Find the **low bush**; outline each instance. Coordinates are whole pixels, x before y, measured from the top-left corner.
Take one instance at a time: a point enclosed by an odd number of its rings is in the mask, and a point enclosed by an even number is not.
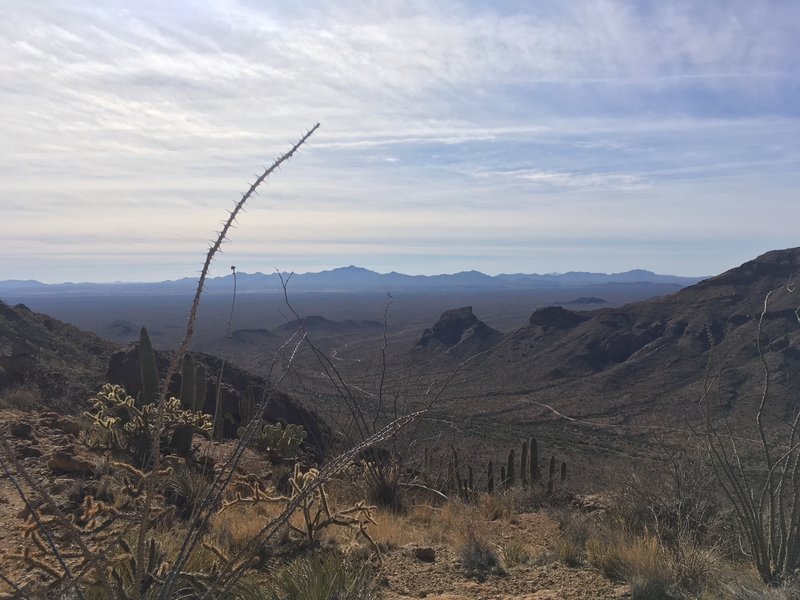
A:
[[[376,600],[380,597],[378,585],[374,574],[365,563],[358,565],[333,552],[327,552],[297,559],[277,573],[264,588],[263,600]]]
[[[495,550],[486,539],[471,530],[466,536],[459,550],[459,557],[463,567],[469,575],[474,576],[480,580],[484,580],[489,575],[505,575],[506,571],[505,566]]]

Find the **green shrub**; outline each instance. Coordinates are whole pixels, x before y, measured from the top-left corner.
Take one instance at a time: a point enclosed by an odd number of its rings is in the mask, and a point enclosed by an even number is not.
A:
[[[278,573],[269,583],[265,600],[376,600],[379,596],[379,589],[373,573],[364,564],[358,565],[345,559],[333,552],[329,552],[297,559]]]

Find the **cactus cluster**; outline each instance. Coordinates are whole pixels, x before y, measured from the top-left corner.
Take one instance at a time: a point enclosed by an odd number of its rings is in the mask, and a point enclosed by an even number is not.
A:
[[[180,400],[173,397],[166,401],[161,419],[161,429],[157,430],[159,408],[156,402],[140,405],[119,385],[105,384],[91,401],[93,409],[84,413],[90,421],[98,441],[109,448],[125,450],[131,454],[135,464],[146,465],[151,458],[153,443],[157,436],[165,447],[170,446],[175,437],[175,432],[182,428],[188,429],[192,434],[196,432],[208,436],[212,427],[210,416],[199,411],[185,410]]]
[[[515,448],[510,449],[506,459],[501,462],[499,476],[499,488],[495,482],[495,463],[490,460],[484,472],[486,477],[485,492],[492,494],[498,489],[510,489],[520,484],[525,489],[542,479],[539,463],[538,441],[532,436],[527,440],[522,442],[519,465],[517,465]],[[457,450],[453,447],[452,455],[447,464],[447,491],[455,491],[465,502],[476,499],[478,490],[475,483],[474,471],[472,466],[460,461]],[[547,492],[550,496],[554,491],[556,479],[556,458],[553,454],[549,461],[546,485]],[[432,455],[426,448],[422,464],[424,474],[429,475],[432,471]],[[562,483],[567,479],[567,463],[562,460],[559,477]],[[467,478],[463,478],[463,468],[466,468]]]
[[[266,453],[271,462],[280,462],[295,457],[302,443],[307,438],[307,433],[301,425],[289,424],[284,427],[281,423],[272,424],[264,423],[259,423],[252,439],[253,446]],[[248,427],[240,427],[237,432],[239,439],[243,437]]]

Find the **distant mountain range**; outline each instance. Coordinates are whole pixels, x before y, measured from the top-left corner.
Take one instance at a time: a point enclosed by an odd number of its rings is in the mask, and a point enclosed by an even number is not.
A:
[[[639,269],[613,274],[583,272],[571,272],[560,274],[503,274],[492,276],[476,271],[468,271],[430,276],[405,274],[394,272],[381,274],[361,267],[349,266],[316,273],[293,274],[288,287],[293,292],[344,292],[427,291],[465,289],[526,289],[563,288],[593,285],[643,283],[673,284],[679,287],[685,287],[701,281],[704,277],[685,277],[659,274]],[[198,281],[194,278],[148,283],[123,282],[111,283],[69,283],[47,284],[32,280],[0,280],[0,295],[7,296],[29,295],[169,295],[193,293]],[[237,293],[277,293],[283,290],[278,274],[248,273],[237,273]],[[206,284],[206,294],[231,293],[233,286],[233,274],[209,279]]]

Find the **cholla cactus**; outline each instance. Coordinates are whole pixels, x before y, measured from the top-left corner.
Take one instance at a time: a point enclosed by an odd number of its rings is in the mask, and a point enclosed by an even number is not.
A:
[[[295,457],[301,444],[307,438],[307,433],[301,425],[289,424],[284,427],[281,423],[271,424],[264,423],[259,425],[252,439],[255,447],[267,453],[270,460],[276,462]],[[240,427],[237,433],[240,438],[244,436],[247,427]]]
[[[160,431],[156,431],[158,412],[158,403],[151,403],[137,406],[134,399],[119,385],[105,384],[92,401],[92,410],[85,413],[92,423],[93,428],[101,443],[110,448],[127,450],[132,454],[136,463],[142,465],[149,462],[154,439],[158,436],[165,448],[169,445],[176,429],[190,427],[193,432],[208,436],[212,430],[211,416],[198,411],[185,410],[180,400],[173,397],[166,401]]]

